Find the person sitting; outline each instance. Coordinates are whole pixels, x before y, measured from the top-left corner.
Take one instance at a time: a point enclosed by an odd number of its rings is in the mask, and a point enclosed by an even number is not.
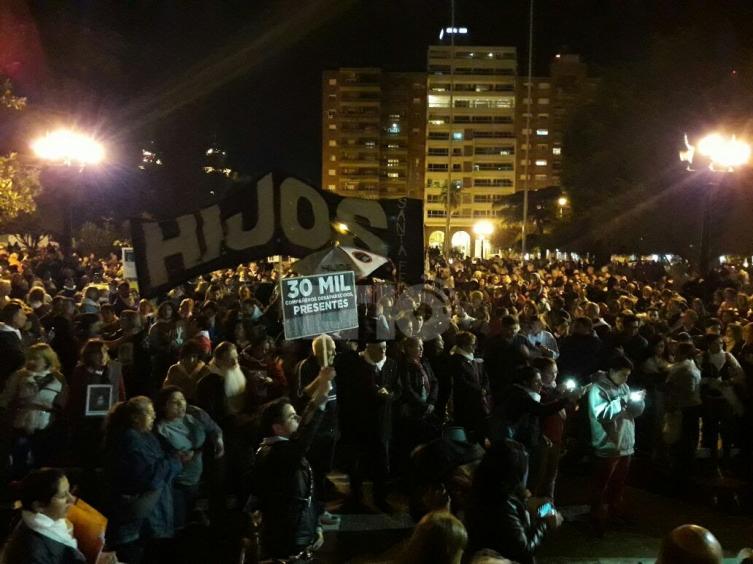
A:
[[[528,456],[523,446],[516,442],[507,440],[494,443],[484,457],[475,474],[465,519],[469,537],[467,550],[472,554],[481,549],[490,549],[521,564],[533,564],[536,551],[550,531],[561,526],[564,517],[553,508],[545,517],[540,517],[536,511],[533,518],[527,506],[525,483],[528,472]]]
[[[0,559],[4,564],[65,564],[86,563],[86,558],[79,549],[77,540],[73,534],[73,525],[65,518],[77,499],[71,494],[69,482],[63,470],[55,468],[43,468],[33,471],[25,477],[21,484],[21,520],[15,528],[6,544]],[[116,553],[107,552],[101,554],[95,564],[117,564]]]
[[[286,398],[280,398],[268,404],[263,410],[261,417],[262,432],[266,435],[256,455],[256,464],[254,474],[254,491],[262,517],[262,538],[264,550],[269,558],[287,558],[304,552],[318,550],[323,544],[323,531],[319,523],[321,508],[314,500],[314,483],[312,470],[306,456],[316,434],[317,428],[323,415],[335,370],[330,366],[321,369],[312,390],[311,399],[302,416],[298,416],[294,407]]]
[[[673,529],[662,541],[660,552],[655,564],[721,564],[723,560],[723,552],[720,543],[710,531],[700,526],[691,524],[686,524]]]
[[[413,532],[398,561],[399,564],[460,564],[468,539],[466,530],[462,523],[448,511],[444,510],[429,512],[419,521]]]

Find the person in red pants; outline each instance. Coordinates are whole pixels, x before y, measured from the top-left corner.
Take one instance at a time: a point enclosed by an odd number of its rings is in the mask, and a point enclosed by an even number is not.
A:
[[[617,356],[609,361],[607,372],[597,373],[596,378],[588,394],[588,405],[590,426],[595,459],[592,483],[591,516],[594,532],[599,536],[603,536],[609,518],[621,518],[623,492],[635,443],[635,426],[634,419],[642,414],[645,406],[645,390],[631,391],[626,383],[634,365],[625,356]]]

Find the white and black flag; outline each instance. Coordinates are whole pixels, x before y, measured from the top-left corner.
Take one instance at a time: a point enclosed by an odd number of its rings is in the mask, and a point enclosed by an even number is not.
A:
[[[294,177],[276,173],[269,173],[249,184],[239,186],[217,204],[180,216],[164,220],[135,219],[131,221],[133,241],[140,293],[147,298],[158,295],[181,283],[208,272],[275,255],[303,257],[330,244],[333,236],[332,223],[336,221],[348,224],[349,234],[337,237],[345,245],[357,247],[389,258],[397,269],[400,281],[415,283],[421,280],[423,260],[423,222],[422,201],[408,198],[377,200],[347,198],[324,192]]]

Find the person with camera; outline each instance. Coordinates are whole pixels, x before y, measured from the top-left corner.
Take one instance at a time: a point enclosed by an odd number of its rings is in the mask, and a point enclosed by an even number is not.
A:
[[[592,445],[595,457],[594,472],[592,483],[591,517],[595,534],[600,537],[604,535],[607,520],[624,518],[622,511],[623,491],[635,445],[635,418],[643,413],[645,406],[645,390],[631,392],[627,384],[628,378],[633,368],[632,362],[624,356],[616,356],[608,361],[608,371],[597,373],[596,378],[588,393],[588,413],[591,430]]]
[[[549,533],[562,525],[563,517],[554,507],[550,500],[531,498],[525,486],[528,472],[528,455],[523,445],[511,440],[503,440],[493,444],[486,453],[475,473],[465,516],[465,522],[468,533],[467,554],[473,554],[477,551],[487,549],[494,551],[521,564],[534,564],[535,553]]]

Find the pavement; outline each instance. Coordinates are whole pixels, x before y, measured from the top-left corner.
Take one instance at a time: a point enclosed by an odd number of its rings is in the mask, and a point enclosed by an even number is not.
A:
[[[584,563],[621,564],[654,563],[658,553],[662,537],[677,526],[687,523],[700,524],[711,530],[717,537],[725,550],[725,562],[739,562],[736,556],[743,547],[753,547],[753,519],[750,512],[736,506],[714,507],[712,496],[706,496],[699,490],[693,499],[670,497],[649,491],[650,485],[639,468],[634,468],[633,485],[628,487],[626,493],[626,512],[631,517],[630,524],[608,530],[603,539],[594,536],[587,518],[588,510],[587,504],[589,479],[586,471],[562,476],[558,485],[558,504],[565,518],[562,528],[548,538],[537,554],[539,564]],[[399,553],[401,546],[411,533],[414,523],[405,510],[404,500],[396,496],[389,499],[397,512],[388,515],[376,512],[343,514],[340,526],[327,528],[325,545],[319,555],[321,563],[333,563],[374,564],[392,562]],[[336,477],[338,490],[344,487],[344,477]]]

